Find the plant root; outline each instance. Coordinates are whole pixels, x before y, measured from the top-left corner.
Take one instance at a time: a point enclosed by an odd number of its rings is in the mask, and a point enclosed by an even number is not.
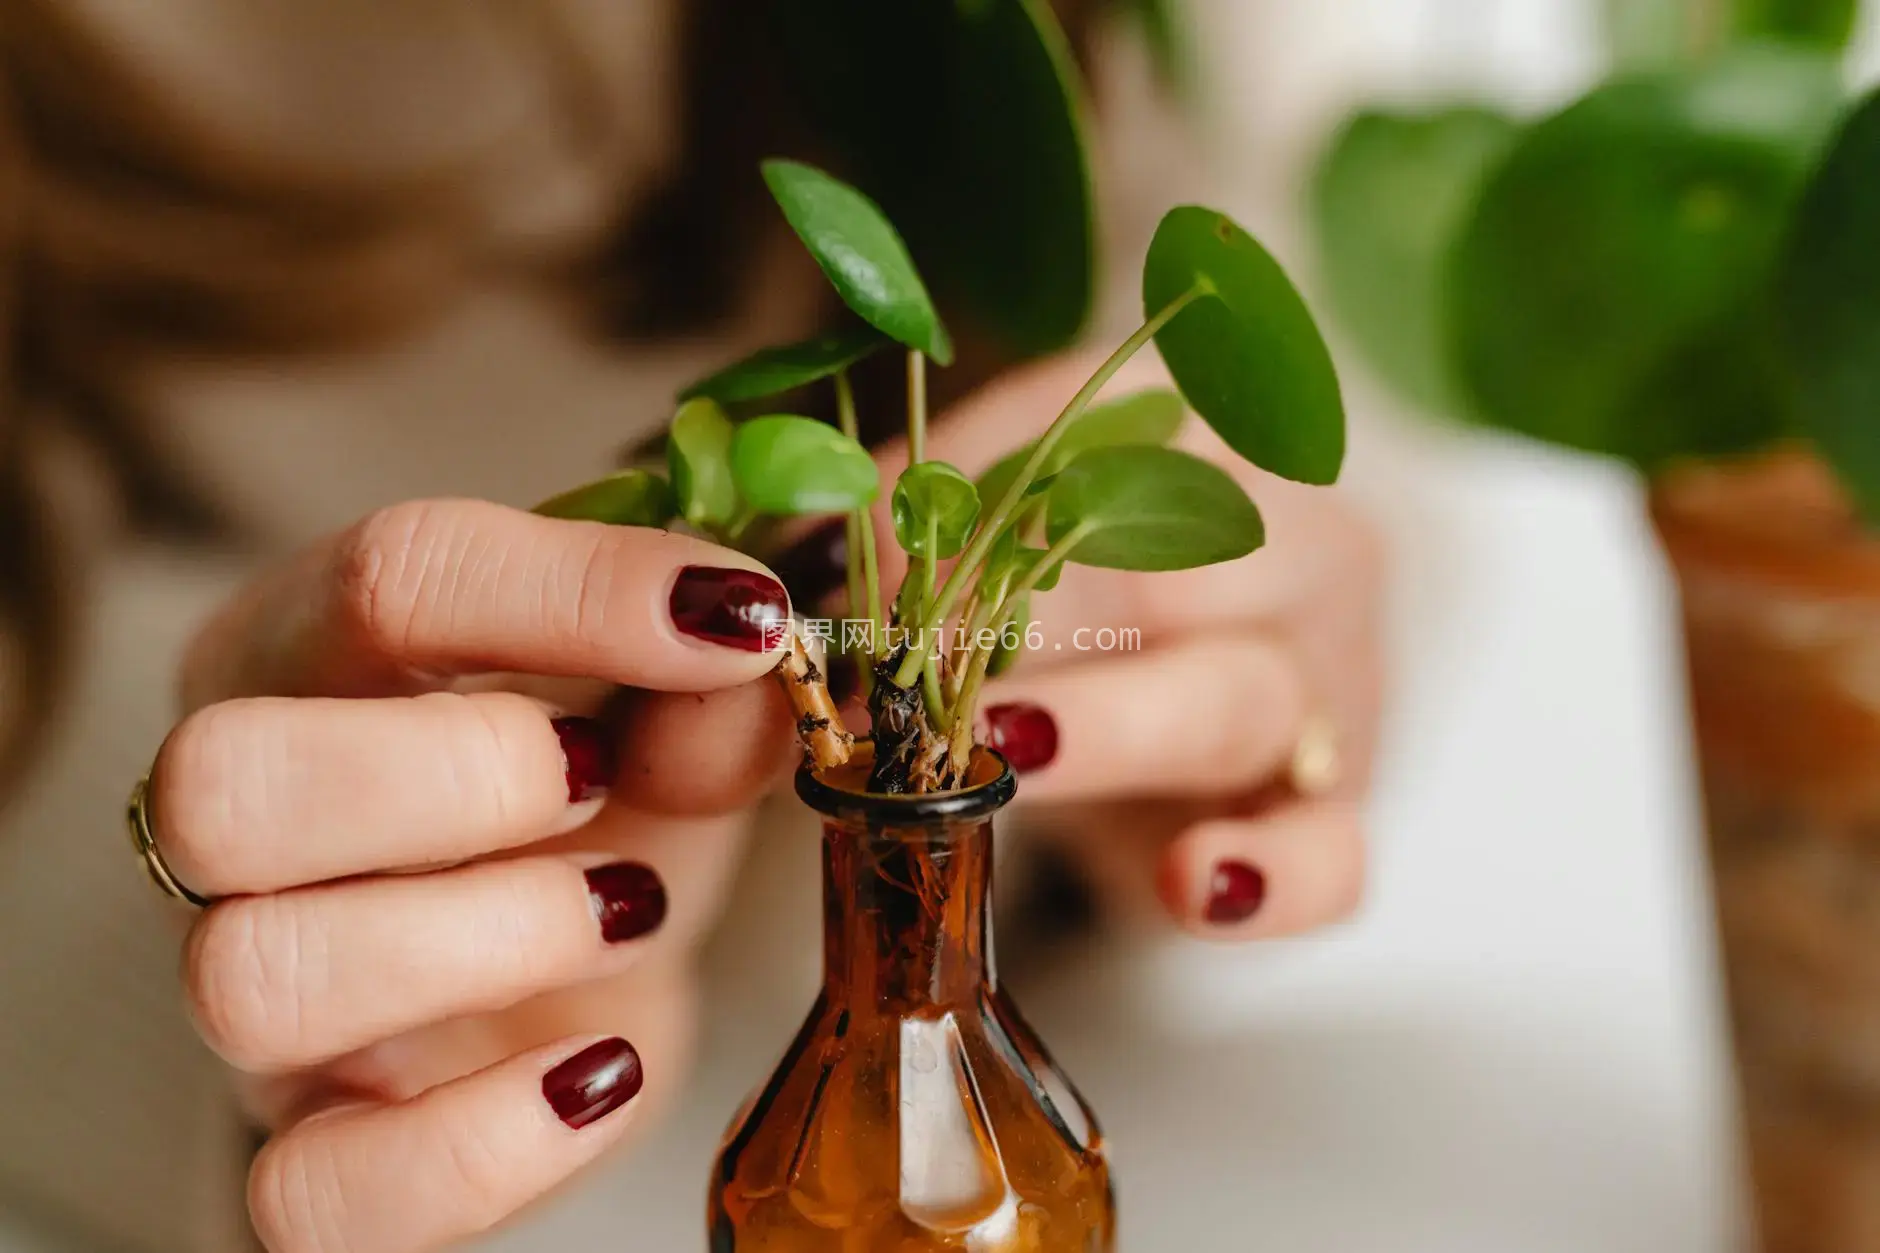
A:
[[[803,745],[807,762],[815,770],[827,770],[846,765],[852,756],[854,737],[844,728],[839,711],[829,692],[825,676],[810,654],[799,632],[792,630],[787,651],[773,672],[785,693],[796,716],[796,730]]]

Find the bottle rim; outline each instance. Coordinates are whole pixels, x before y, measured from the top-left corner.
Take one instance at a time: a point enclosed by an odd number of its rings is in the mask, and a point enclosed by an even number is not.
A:
[[[999,765],[997,776],[968,788],[941,793],[897,794],[854,791],[826,781],[807,765],[800,767],[795,777],[795,792],[804,803],[826,817],[863,820],[872,826],[907,827],[946,821],[972,820],[989,816],[1006,806],[1016,794],[1016,775],[1009,762],[996,750],[981,744],[974,753],[992,758]],[[857,741],[858,749],[868,745],[866,738]]]

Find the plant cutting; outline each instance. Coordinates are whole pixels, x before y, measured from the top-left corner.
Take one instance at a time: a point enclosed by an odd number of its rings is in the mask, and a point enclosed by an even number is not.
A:
[[[1856,21],[1853,0],[1628,0],[1611,5],[1620,71],[1565,107],[1531,120],[1474,102],[1421,111],[1366,110],[1342,126],[1313,184],[1313,209],[1327,291],[1349,337],[1381,377],[1421,408],[1631,464],[1647,479],[1652,519],[1681,585],[1694,721],[1704,770],[1714,875],[1765,1246],[1784,1251],[1871,1249],[1880,1224],[1880,1098],[1866,1046],[1880,1026],[1880,932],[1860,893],[1880,890],[1880,706],[1860,677],[1880,658],[1880,174],[1880,97],[1851,98],[1840,54]]]
[[[870,732],[858,743],[828,692],[828,660],[796,624],[777,670],[806,753],[797,792],[825,816],[826,987],[797,1044],[729,1137],[712,1185],[713,1250],[850,1248],[1036,1250],[1109,1248],[1108,1174],[1090,1116],[998,990],[987,952],[991,817],[1015,792],[1012,771],[975,733],[986,677],[1024,652],[1027,604],[1056,585],[1065,565],[1165,572],[1239,559],[1264,543],[1260,511],[1235,479],[1215,464],[1168,446],[1190,408],[1238,454],[1269,471],[1308,484],[1335,481],[1345,452],[1342,400],[1330,357],[1306,305],[1273,257],[1226,215],[1196,206],[1171,210],[1156,232],[1143,267],[1143,322],[1071,396],[1039,436],[975,474],[927,456],[927,370],[951,360],[952,342],[903,240],[877,205],[855,188],[805,163],[773,160],[762,171],[781,212],[855,318],[845,329],[751,355],[684,389],[667,437],[665,469],[631,468],[543,503],[541,513],[634,526],[682,527],[736,545],[785,520],[841,515],[850,543],[842,633],[833,643],[861,673]],[[904,357],[907,467],[887,486],[862,443],[851,367],[884,351]],[[1106,397],[1105,386],[1134,354],[1154,344],[1179,390]],[[791,411],[781,400],[810,387],[834,392],[835,424]],[[881,556],[890,543],[906,555],[904,578],[885,586]],[[887,491],[891,525],[877,527],[876,500]]]

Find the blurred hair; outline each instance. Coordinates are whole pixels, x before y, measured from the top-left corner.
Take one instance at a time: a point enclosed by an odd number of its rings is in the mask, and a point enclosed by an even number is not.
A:
[[[528,123],[522,151],[559,157],[560,218],[544,222],[532,201],[548,178],[516,178],[515,152],[470,148],[447,161],[362,168],[287,146],[249,142],[147,66],[137,40],[107,37],[96,6],[65,0],[0,0],[0,527],[0,636],[11,650],[0,727],[0,798],[26,762],[29,742],[51,716],[68,663],[77,577],[33,476],[33,451],[46,431],[76,437],[108,472],[130,523],[141,533],[197,540],[228,536],[231,521],[165,452],[131,386],[142,364],[184,352],[196,357],[358,351],[413,333],[470,284],[493,270],[534,280],[587,310],[597,335],[646,340],[698,332],[728,314],[772,217],[753,167],[764,154],[807,146],[782,92],[764,20],[775,0],[677,0],[677,107],[662,169],[629,171],[627,134],[645,121],[634,95],[581,27],[583,0],[274,0],[227,0],[247,31],[257,19],[311,27],[314,37],[351,24],[355,39],[418,33],[425,56],[499,47],[536,77],[529,95],[544,111]],[[1101,0],[1057,0],[1079,53]],[[938,385],[963,391],[997,363],[984,353]],[[211,2],[181,6],[200,24]]]

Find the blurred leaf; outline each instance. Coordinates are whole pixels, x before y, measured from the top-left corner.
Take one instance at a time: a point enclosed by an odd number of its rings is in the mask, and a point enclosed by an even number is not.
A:
[[[1027,546],[1021,544],[1014,559],[1018,578],[1027,578],[1048,554],[1046,549]],[[1064,561],[1060,560],[1044,572],[1033,585],[1033,591],[1048,592],[1056,587],[1061,577]]]
[[[1702,68],[1615,81],[1529,130],[1491,177],[1451,259],[1448,337],[1476,413],[1488,421],[1549,441],[1652,463],[1681,449],[1718,451],[1730,423],[1680,435],[1663,416],[1639,408],[1651,396],[1699,395],[1709,381],[1679,368],[1706,371],[1719,356],[1757,351],[1732,339],[1751,328],[1800,187],[1841,105],[1838,72],[1828,58],[1786,49],[1745,48]]]
[[[762,165],[765,179],[787,220],[853,312],[886,335],[923,352],[944,366],[952,361],[952,345],[903,240],[877,205],[856,189],[809,165],[772,159]]]
[[[738,488],[745,501],[759,513],[784,516],[848,512],[869,505],[879,492],[879,474],[872,457],[860,444],[829,425],[806,417],[773,414],[737,426],[730,450],[731,467]]]
[[[1800,426],[1811,434],[1871,523],[1880,524],[1880,93],[1869,97],[1852,116],[1806,195],[1784,261],[1776,296],[1779,342],[1794,414]]]
[[[734,427],[722,408],[713,400],[700,398],[683,403],[671,424],[667,449],[669,473],[681,512],[688,522],[698,527],[721,526],[730,522],[739,510],[739,494],[732,476],[729,459]]]
[[[1080,86],[1064,35],[1044,0],[795,0],[776,6],[782,38],[818,134],[835,145],[863,186],[885,206],[945,301],[1016,354],[1039,355],[1068,345],[1085,326],[1094,299],[1096,244],[1094,200],[1081,120]]]
[[[1729,37],[1738,40],[1769,39],[1832,51],[1845,50],[1852,38],[1858,21],[1860,0],[1732,0]]]
[[[1698,51],[1701,33],[1696,8],[1698,4],[1710,5],[1714,0],[1605,0],[1602,7],[1608,44],[1615,62],[1623,69],[1657,69],[1688,60]]]
[[[1234,560],[1257,549],[1264,541],[1263,523],[1255,506],[1238,483],[1217,466],[1181,451],[1152,447],[1110,447],[1085,452],[1056,478],[1049,497],[1046,534],[1054,546],[1074,533],[1081,535],[1066,560],[1085,565],[1141,571],[1176,570]]]
[[[1337,480],[1346,446],[1344,409],[1335,367],[1310,310],[1280,266],[1260,244],[1226,216],[1202,207],[1172,209],[1163,219],[1151,243],[1143,273],[1144,314],[1153,316],[1199,284],[1212,293],[1185,308],[1156,335],[1156,344],[1188,404],[1240,455],[1275,474],[1306,483],[1326,484]]]
[[[1086,449],[1110,445],[1166,444],[1177,435],[1187,411],[1180,394],[1166,389],[1151,389],[1092,405],[1066,428],[1027,493],[1036,493],[1047,488],[1049,479]],[[996,506],[1035,449],[1035,440],[1006,456],[981,475],[977,483],[980,502]]]
[[[681,401],[706,396],[725,404],[776,396],[828,377],[855,364],[890,342],[870,326],[856,326],[790,345],[763,349],[689,386],[680,395]]]
[[[677,508],[673,493],[666,481],[658,475],[642,469],[627,469],[558,495],[536,506],[532,511],[540,516],[568,520],[591,521],[624,526],[661,527],[673,518]]]
[[[909,466],[900,476],[890,501],[896,537],[903,550],[913,556],[931,560],[943,560],[957,555],[966,545],[980,516],[980,499],[972,481],[949,463],[929,460]]]
[[[1438,412],[1455,413],[1463,408],[1461,392],[1451,375],[1442,337],[1442,314],[1448,254],[1490,170],[1511,145],[1519,129],[1509,117],[1480,107],[1454,107],[1427,114],[1361,113],[1344,125],[1319,169],[1311,192],[1321,265],[1333,309],[1378,376],[1418,404]]]

